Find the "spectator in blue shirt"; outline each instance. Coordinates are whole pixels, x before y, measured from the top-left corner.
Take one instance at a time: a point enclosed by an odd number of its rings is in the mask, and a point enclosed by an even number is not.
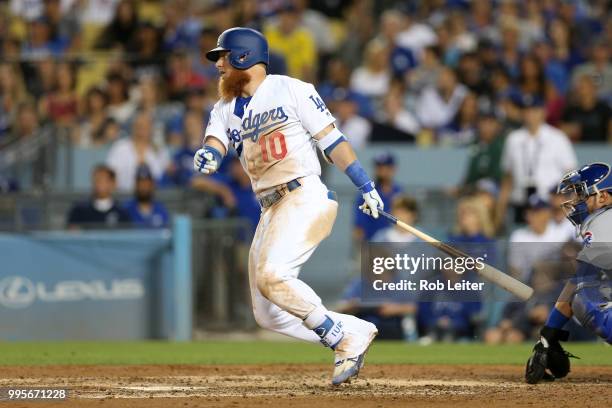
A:
[[[188,186],[194,174],[193,167],[193,156],[198,149],[202,147],[202,137],[201,133],[203,124],[203,118],[201,113],[193,111],[186,111],[183,116],[178,116],[171,126],[172,132],[176,133],[177,138],[182,138],[182,147],[176,150],[173,156],[173,160],[164,177],[164,184],[169,184],[175,186]]]
[[[396,169],[394,156],[389,153],[383,153],[376,156],[374,160],[375,168],[375,183],[386,209],[390,209],[394,197],[401,192],[401,188],[394,182],[394,178]],[[364,240],[368,241],[380,230],[389,226],[387,220],[382,217],[375,219],[365,214],[358,208],[363,200],[360,192],[356,198],[355,213],[355,225],[353,234],[356,241],[360,242]]]
[[[113,197],[116,187],[116,175],[113,169],[105,165],[98,165],[93,169],[92,176],[92,197],[86,201],[77,203],[69,210],[67,223],[69,229],[89,229],[112,228],[123,227],[130,224],[130,218],[126,211],[120,206],[116,202]]]
[[[448,241],[458,248],[472,256],[481,256],[486,253],[490,256],[489,252],[494,246],[494,226],[490,211],[486,206],[484,196],[467,196],[460,199],[457,206],[456,223],[455,227],[448,237]]]
[[[250,178],[244,171],[240,162],[237,156],[232,155],[226,158],[227,166],[227,174],[217,173],[211,176],[206,176],[194,177],[192,181],[192,185],[195,189],[213,194],[219,198],[219,204],[211,209],[210,214],[213,218],[222,218],[234,216],[243,217],[250,220],[251,232],[254,232],[259,220],[261,212],[261,208],[252,190]]]
[[[250,178],[244,171],[238,157],[233,156],[230,161],[228,170],[227,185],[235,198],[236,203],[234,213],[249,220],[251,225],[253,233],[259,221],[261,212],[261,208],[252,190]]]
[[[172,162],[163,179],[163,186],[167,185],[185,187],[190,185],[194,176],[193,165],[193,157],[198,149],[202,148],[202,131],[205,121],[202,113],[194,110],[188,110],[182,118],[181,129],[178,129],[179,134],[183,139],[183,145],[174,153]],[[228,160],[224,160],[216,174],[227,174],[228,170]]]
[[[154,200],[155,182],[152,173],[146,165],[142,165],[137,169],[136,176],[136,181],[134,194],[134,198],[126,203],[125,208],[133,224],[137,228],[164,228],[168,226],[169,222],[169,214],[166,208],[161,202]]]
[[[420,302],[418,305],[417,320],[420,334],[426,336],[435,341],[446,341],[469,340],[474,338],[477,320],[477,316],[481,308],[481,303],[476,301],[436,301],[434,302]],[[446,294],[447,298],[451,298],[452,294]]]
[[[423,341],[446,341],[469,340],[473,339],[480,319],[481,303],[479,293],[470,291],[442,289],[434,291],[420,291],[421,300],[418,304],[417,311],[417,324],[419,333]],[[455,284],[461,280],[466,280],[472,282],[476,281],[473,271],[466,271],[460,275],[457,270],[443,268],[433,276],[428,276],[428,281],[432,282],[436,280],[444,282],[448,281],[450,285]],[[436,256],[444,256],[440,251]]]
[[[38,59],[51,56],[59,56],[64,52],[68,44],[64,39],[53,39],[49,22],[45,17],[40,17],[28,23],[28,38],[22,45],[21,52],[23,59]]]

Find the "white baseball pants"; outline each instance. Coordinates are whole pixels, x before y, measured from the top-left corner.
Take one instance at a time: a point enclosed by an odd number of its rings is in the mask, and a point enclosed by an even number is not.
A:
[[[318,343],[320,339],[314,332],[303,325],[303,319],[322,303],[320,297],[305,283],[298,279],[301,266],[307,261],[320,243],[330,234],[336,217],[338,205],[336,201],[328,197],[328,190],[318,176],[308,176],[299,180],[302,186],[287,194],[276,204],[263,210],[254,236],[249,255],[249,277],[254,315],[257,322],[261,327],[292,337]],[[327,314],[334,320],[341,320],[350,331],[351,323],[358,324],[359,319],[352,316],[331,312]],[[333,273],[334,264],[330,261],[330,274]]]

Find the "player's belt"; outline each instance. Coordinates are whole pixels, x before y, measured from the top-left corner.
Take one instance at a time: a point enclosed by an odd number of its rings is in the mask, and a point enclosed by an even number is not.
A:
[[[268,194],[262,196],[258,198],[258,202],[262,208],[267,208],[272,206],[282,199],[285,195],[301,186],[301,184],[298,179],[294,179],[285,184],[279,186],[272,192]]]

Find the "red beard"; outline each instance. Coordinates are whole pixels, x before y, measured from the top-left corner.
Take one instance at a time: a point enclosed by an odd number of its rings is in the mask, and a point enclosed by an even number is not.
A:
[[[243,88],[251,79],[249,74],[245,71],[236,69],[232,69],[229,74],[227,74],[219,80],[218,87],[219,95],[223,101],[228,102],[232,100],[233,98],[241,96]]]

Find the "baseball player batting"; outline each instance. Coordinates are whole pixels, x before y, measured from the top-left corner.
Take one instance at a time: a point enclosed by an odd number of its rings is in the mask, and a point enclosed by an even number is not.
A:
[[[312,85],[287,76],[267,75],[268,45],[264,35],[252,29],[239,27],[227,30],[219,36],[217,47],[207,53],[206,57],[215,63],[220,74],[219,87],[220,99],[213,108],[204,136],[204,146],[194,156],[194,170],[209,175],[218,169],[231,144],[250,179],[262,211],[249,254],[249,276],[254,316],[260,326],[289,336],[329,347],[336,355],[331,384],[338,385],[356,378],[364,363],[365,354],[378,331],[373,324],[352,316],[329,311],[311,288],[298,278],[301,267],[330,233],[337,214],[337,204],[334,193],[329,191],[320,178],[321,170],[316,151],[317,146],[331,162],[346,174],[363,195],[362,211],[376,218],[383,203],[373,183],[359,162],[348,140],[335,125],[335,120]]]
[[[558,186],[558,192],[569,195],[571,199],[563,204],[568,219],[578,227],[583,241],[583,247],[577,256],[577,268],[576,273],[565,286],[540,333],[540,339],[536,344],[532,355],[527,362],[525,378],[528,383],[534,384],[542,380],[551,380],[564,377],[569,373],[571,355],[562,348],[560,342],[568,339],[569,333],[562,328],[573,315],[585,327],[603,338],[607,343],[612,344],[612,288],[609,275],[612,270],[612,176],[610,166],[603,163],[593,163],[565,175]]]

